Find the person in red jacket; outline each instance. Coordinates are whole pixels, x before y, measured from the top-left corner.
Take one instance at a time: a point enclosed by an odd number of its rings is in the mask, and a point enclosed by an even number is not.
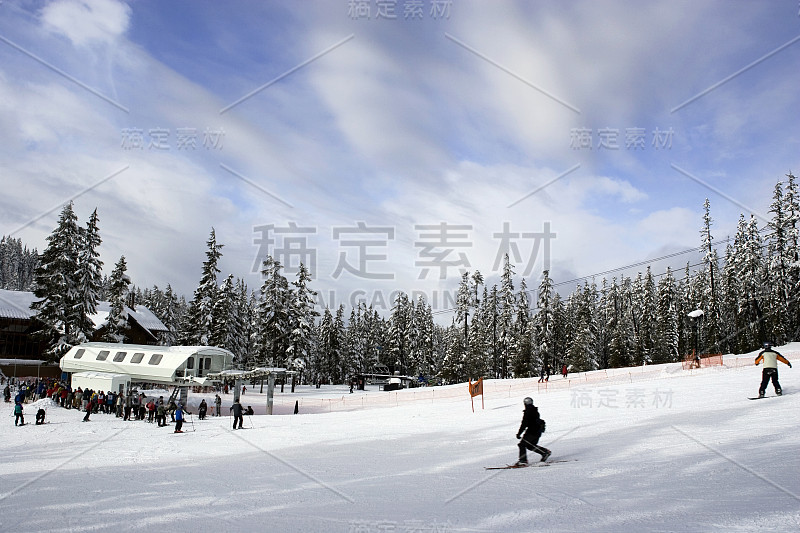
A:
[[[791,368],[791,363],[778,352],[772,349],[771,343],[765,343],[763,352],[762,350],[755,360],[755,366],[759,365],[763,360],[764,366],[762,373],[762,381],[759,390],[759,398],[763,398],[767,387],[771,378],[776,395],[781,396],[782,390],[778,380],[778,376],[777,361],[787,364]]]

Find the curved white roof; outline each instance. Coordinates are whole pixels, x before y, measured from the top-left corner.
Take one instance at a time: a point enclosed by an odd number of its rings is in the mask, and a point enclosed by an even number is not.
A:
[[[129,375],[133,381],[168,383],[204,382],[207,374],[230,369],[234,355],[229,351],[221,348],[206,346],[157,346],[93,342],[79,345],[72,348],[60,359],[61,371],[72,373],[90,371],[123,374]]]

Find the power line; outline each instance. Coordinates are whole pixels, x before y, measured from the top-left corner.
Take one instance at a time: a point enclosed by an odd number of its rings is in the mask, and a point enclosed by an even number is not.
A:
[[[642,266],[694,252],[698,252],[702,253],[706,247],[702,245],[698,247],[695,247],[654,258],[596,273],[553,284],[554,287],[570,284],[617,272],[623,271],[640,266]],[[457,308],[449,308],[431,312],[435,315],[453,312]],[[717,245],[725,244],[735,240],[737,236],[734,236],[718,241]],[[766,232],[770,227],[767,225],[757,230],[759,234]],[[705,263],[701,262],[693,265],[688,265],[690,269],[703,265]],[[523,292],[532,294],[539,289],[532,288]],[[654,275],[656,278],[666,275],[666,272]],[[768,247],[768,243],[761,244],[762,250]],[[687,278],[683,277],[681,278],[676,278],[675,281],[681,281]],[[537,310],[538,306],[532,308]]]

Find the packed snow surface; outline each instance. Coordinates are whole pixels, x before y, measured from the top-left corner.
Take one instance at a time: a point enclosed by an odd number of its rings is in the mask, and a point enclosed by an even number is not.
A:
[[[535,380],[485,381],[485,397],[469,398],[466,385],[386,392],[373,389],[351,394],[343,387],[303,387],[276,393],[275,416],[264,415],[266,401],[258,386],[248,388],[241,403],[255,407],[257,415],[245,418],[245,430],[232,431],[228,410],[232,396],[224,395],[223,416],[198,420],[195,407],[204,396],[213,406],[213,395],[191,394],[185,434],[140,421],[124,421],[112,415],[96,414],[83,424],[83,414],[45,402],[48,424],[34,426],[36,405],[25,405],[26,427],[13,427],[12,404],[3,404],[0,457],[0,531],[275,531],[374,532],[691,531],[800,531],[800,343],[779,348],[796,367],[779,366],[784,395],[755,401],[762,368],[753,366],[754,354],[725,357],[725,365],[688,371],[675,364],[553,377],[544,386]],[[510,470],[483,469],[516,461],[516,435],[526,395],[532,397],[548,427],[540,443],[553,451],[550,466]],[[291,414],[296,401],[300,414]]]

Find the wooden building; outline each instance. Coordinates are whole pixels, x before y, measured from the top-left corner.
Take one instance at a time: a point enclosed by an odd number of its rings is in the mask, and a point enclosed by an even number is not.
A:
[[[58,377],[61,373],[57,363],[49,364],[40,364],[46,347],[45,343],[35,338],[34,333],[42,329],[42,324],[37,320],[35,311],[31,309],[31,304],[39,299],[32,292],[0,290],[0,369],[6,376],[25,377],[31,376]],[[133,309],[126,306],[124,310],[127,320],[124,342],[145,345],[157,345],[159,341],[159,334],[167,331],[166,327],[146,306],[138,305]],[[99,340],[102,336],[111,306],[109,302],[98,302],[96,315],[92,317],[96,328],[91,340]]]

